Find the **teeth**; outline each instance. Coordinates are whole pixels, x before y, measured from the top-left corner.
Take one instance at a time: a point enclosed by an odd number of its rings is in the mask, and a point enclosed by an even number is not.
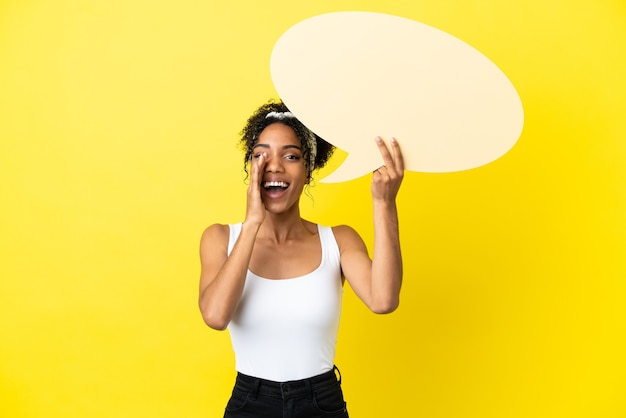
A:
[[[275,181],[271,181],[269,182],[265,182],[264,185],[265,188],[272,187],[280,187],[284,188],[288,187],[288,184],[284,182]]]

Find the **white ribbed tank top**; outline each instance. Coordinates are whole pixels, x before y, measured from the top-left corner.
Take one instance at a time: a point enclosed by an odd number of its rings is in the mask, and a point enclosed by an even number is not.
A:
[[[236,370],[247,375],[275,381],[299,380],[321,374],[333,369],[336,343],[341,311],[343,289],[341,275],[339,249],[331,228],[318,225],[322,253],[321,264],[312,272],[295,278],[275,280],[260,277],[248,270],[242,297],[228,327],[236,360]],[[229,255],[241,231],[241,224],[230,224]]]

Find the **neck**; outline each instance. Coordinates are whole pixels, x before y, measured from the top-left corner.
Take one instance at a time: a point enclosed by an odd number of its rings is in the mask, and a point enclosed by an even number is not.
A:
[[[309,232],[305,225],[305,221],[300,216],[299,210],[295,210],[287,213],[275,214],[267,212],[265,219],[261,225],[257,236],[264,239],[268,239],[280,244],[290,239],[296,239],[304,234],[309,234]]]

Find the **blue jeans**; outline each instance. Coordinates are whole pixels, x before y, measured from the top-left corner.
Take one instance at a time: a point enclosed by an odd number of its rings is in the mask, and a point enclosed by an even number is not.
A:
[[[321,418],[325,417],[348,418],[348,414],[341,387],[341,374],[338,380],[335,373],[336,368],[326,373],[306,379],[286,382],[276,382],[257,378],[238,373],[232,395],[226,407],[224,418]]]

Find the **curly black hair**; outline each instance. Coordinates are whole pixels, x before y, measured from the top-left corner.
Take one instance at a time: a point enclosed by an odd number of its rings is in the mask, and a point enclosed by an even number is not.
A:
[[[290,117],[278,119],[273,117],[267,118],[268,113],[273,112],[289,112],[287,106],[281,101],[269,101],[258,108],[248,119],[246,124],[240,133],[241,137],[239,141],[241,147],[244,152],[244,171],[248,174],[247,165],[251,160],[253,148],[258,140],[259,136],[264,129],[271,124],[276,123],[281,123],[292,128],[300,141],[302,147],[304,160],[307,161],[308,178],[311,178],[312,172],[308,162],[310,157],[310,150],[307,139],[312,134],[315,138],[317,149],[314,164],[314,169],[322,168],[328,161],[335,150],[334,146],[312,132],[306,127],[295,117]]]

